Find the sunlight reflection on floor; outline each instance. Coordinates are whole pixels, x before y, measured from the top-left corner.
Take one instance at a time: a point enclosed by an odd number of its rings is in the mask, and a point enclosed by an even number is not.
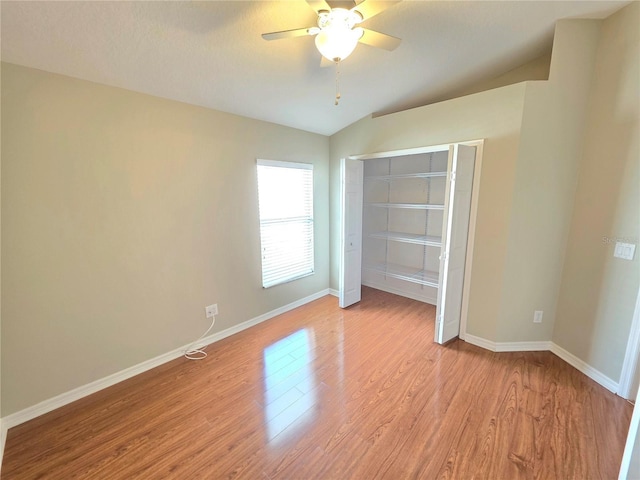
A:
[[[267,436],[270,441],[276,438],[282,431],[295,422],[303,419],[308,420],[315,415],[312,408],[317,402],[317,383],[313,365],[315,345],[315,337],[313,329],[305,329],[297,331],[265,348],[263,353],[264,365],[264,411]]]

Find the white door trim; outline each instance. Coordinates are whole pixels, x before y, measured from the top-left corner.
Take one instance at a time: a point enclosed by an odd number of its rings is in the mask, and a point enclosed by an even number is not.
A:
[[[630,400],[636,392],[632,390],[633,381],[638,367],[638,363],[640,359],[640,288],[639,288],[633,316],[624,361],[620,378],[618,394],[622,397]]]
[[[444,144],[419,147],[371,153],[363,154],[349,155],[347,158],[357,160],[363,160],[401,156],[425,153],[431,153],[444,151],[448,151],[451,145],[458,144],[473,146],[483,145],[484,139],[475,139],[477,140],[460,141],[456,141]]]
[[[640,407],[636,404],[635,408],[634,408],[629,428],[624,451],[619,472],[618,480],[631,480],[629,477],[629,472],[634,451],[636,448],[636,444],[640,422]],[[638,393],[638,397],[640,397],[640,390]]]

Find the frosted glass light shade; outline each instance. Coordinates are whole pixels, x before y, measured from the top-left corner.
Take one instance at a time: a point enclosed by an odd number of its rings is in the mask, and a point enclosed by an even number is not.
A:
[[[340,27],[329,27],[321,30],[315,37],[315,44],[320,53],[326,58],[332,61],[340,61],[345,59],[352,53],[363,34],[363,30],[359,27],[352,29]]]

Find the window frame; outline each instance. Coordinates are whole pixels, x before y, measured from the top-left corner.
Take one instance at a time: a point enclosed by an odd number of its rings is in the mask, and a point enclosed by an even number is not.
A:
[[[261,272],[261,282],[264,289],[291,282],[315,274],[315,230],[314,207],[314,165],[310,163],[295,162],[261,159],[256,159],[256,182],[258,197],[258,211],[260,246]],[[271,270],[265,278],[265,231],[269,225],[282,226],[298,217],[284,216],[277,219],[271,218],[263,218],[261,214],[260,187],[260,167],[272,167],[310,171],[309,190],[303,191],[301,200],[308,209],[302,222],[306,222],[310,229],[310,234],[304,238],[310,240],[310,247],[301,246],[300,251],[305,253],[305,263],[299,262],[305,268],[288,275],[281,274],[275,277]],[[293,224],[297,223],[293,220]]]

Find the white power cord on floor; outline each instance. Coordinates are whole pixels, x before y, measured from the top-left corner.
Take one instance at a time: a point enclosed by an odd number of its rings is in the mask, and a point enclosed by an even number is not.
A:
[[[212,329],[215,323],[215,315],[212,316],[211,324],[207,330],[185,350],[184,354],[185,358],[192,360],[200,360],[205,358],[208,354],[203,350],[207,345],[201,346],[196,346],[201,340],[207,336]]]

